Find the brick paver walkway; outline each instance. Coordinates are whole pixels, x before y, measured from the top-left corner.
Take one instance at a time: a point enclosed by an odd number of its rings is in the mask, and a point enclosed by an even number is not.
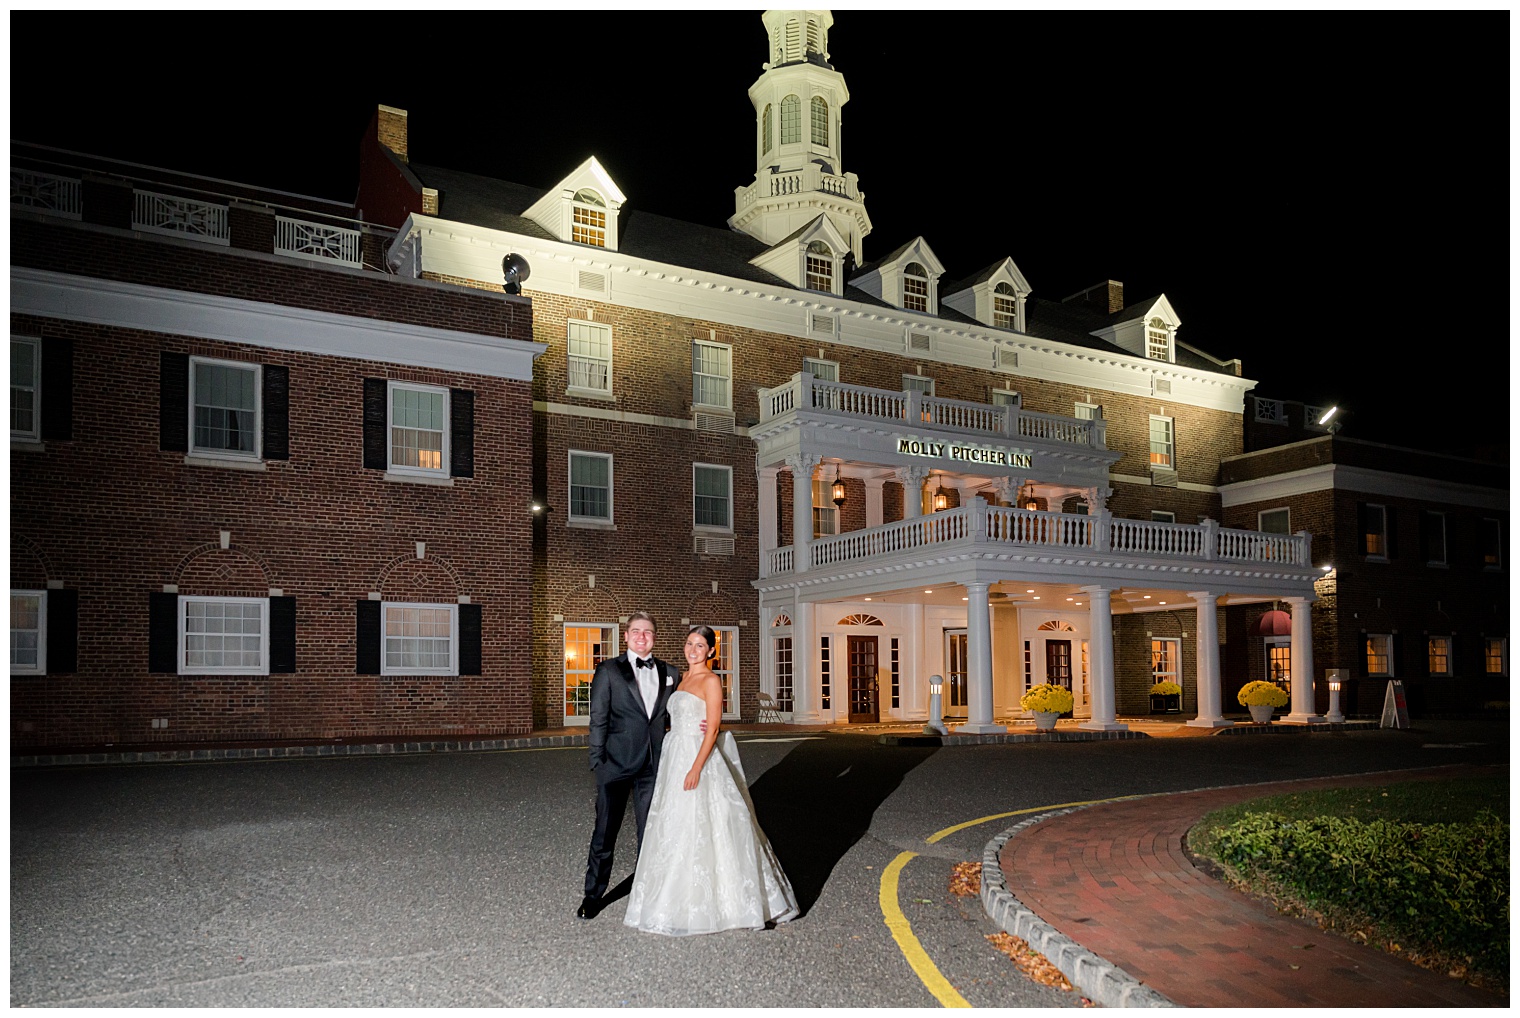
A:
[[[1234,891],[1195,868],[1182,851],[1183,836],[1204,814],[1238,801],[1300,790],[1454,775],[1455,768],[1432,771],[1341,777],[1156,796],[1086,808],[1036,824],[1008,841],[999,859],[1010,891],[1039,916],[1067,936],[1179,1004],[1198,1007],[1359,1007],[1508,1006],[1507,999],[1318,929],[1311,921],[1279,915],[1273,907]]]

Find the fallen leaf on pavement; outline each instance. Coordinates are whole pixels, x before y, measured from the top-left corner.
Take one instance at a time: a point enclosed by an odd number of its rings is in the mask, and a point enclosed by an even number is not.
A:
[[[1043,985],[1066,991],[1074,989],[1061,971],[1040,953],[1030,948],[1026,941],[1005,932],[985,936],[999,951],[1009,957],[1022,972],[1032,980]],[[1084,998],[1084,1006],[1088,1006],[1088,1002]]]
[[[979,886],[981,867],[981,862],[965,862],[955,864],[950,882],[950,891],[956,895],[965,896],[974,896],[979,894]]]

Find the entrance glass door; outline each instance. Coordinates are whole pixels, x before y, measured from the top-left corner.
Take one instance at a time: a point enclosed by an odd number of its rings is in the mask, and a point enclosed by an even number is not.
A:
[[[850,636],[848,640],[849,723],[873,723],[879,721],[877,657],[877,636]]]
[[[1072,690],[1072,649],[1070,640],[1056,640],[1046,639],[1046,680],[1049,684],[1064,686],[1067,690]]]
[[[944,716],[965,719],[968,715],[968,706],[967,629],[945,630],[945,645],[944,658],[946,671],[942,705]]]

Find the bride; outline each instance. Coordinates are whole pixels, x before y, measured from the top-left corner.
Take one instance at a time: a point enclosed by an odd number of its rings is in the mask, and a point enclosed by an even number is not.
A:
[[[799,915],[795,894],[755,816],[732,733],[719,731],[724,697],[721,679],[709,667],[716,652],[715,633],[706,625],[690,629],[683,652],[689,667],[669,701],[671,728],[664,741],[657,779],[624,923],[645,931],[675,936],[709,933],[732,929],[763,929],[767,923],[783,923]],[[698,727],[705,718],[706,733]]]

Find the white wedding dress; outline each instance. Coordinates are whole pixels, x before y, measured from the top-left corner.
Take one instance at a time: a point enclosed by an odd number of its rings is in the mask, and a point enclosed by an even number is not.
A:
[[[767,922],[784,922],[798,916],[795,894],[757,820],[732,734],[723,730],[703,767],[697,788],[688,792],[682,787],[703,740],[699,725],[707,713],[704,700],[691,693],[677,690],[669,699],[671,727],[663,743],[659,771],[624,923],[644,931],[676,936],[710,933],[733,929],[762,929]]]

